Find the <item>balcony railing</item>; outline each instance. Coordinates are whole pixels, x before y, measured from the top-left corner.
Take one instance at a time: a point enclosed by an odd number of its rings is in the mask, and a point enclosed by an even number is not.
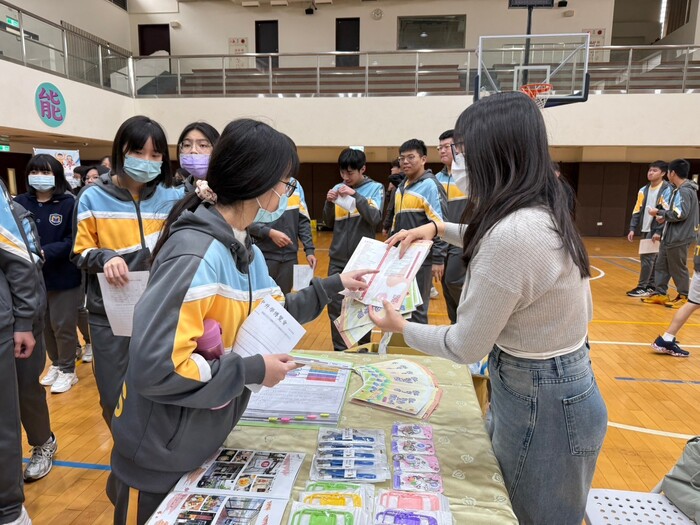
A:
[[[131,57],[111,46],[96,42],[70,30],[0,0],[0,58],[133,97],[335,97],[472,95],[479,62],[475,50],[427,50],[409,51],[300,53],[172,56],[166,54],[143,57]],[[700,45],[675,45],[671,46],[608,46],[591,48],[589,55],[590,91],[594,94],[621,93],[700,93]],[[503,85],[512,84],[514,65],[519,63],[520,48],[511,46],[502,50],[499,64],[489,64]],[[535,61],[556,64],[564,58],[565,51],[554,45],[533,49]]]

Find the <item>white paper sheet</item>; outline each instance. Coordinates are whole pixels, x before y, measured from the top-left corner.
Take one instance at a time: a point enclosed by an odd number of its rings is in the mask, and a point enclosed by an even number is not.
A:
[[[291,352],[302,337],[307,332],[278,301],[269,295],[264,297],[259,305],[243,323],[238,332],[232,350],[245,358],[258,354],[263,355],[287,353]],[[246,385],[254,392],[260,391],[261,385]]]
[[[305,288],[309,286],[314,274],[314,270],[308,265],[296,265],[296,263],[293,267],[293,282],[292,291],[298,291]]]
[[[129,271],[128,276],[129,282],[124,287],[116,287],[109,284],[104,274],[100,273],[97,275],[101,290],[104,305],[107,317],[113,332],[115,336],[120,336],[131,337],[134,312],[134,308],[146,288],[149,275],[149,271]]]
[[[352,213],[356,211],[356,202],[355,198],[349,195],[344,196],[340,196],[335,200],[335,204],[348,211]]]
[[[660,245],[660,241],[654,241],[651,239],[641,239],[639,246],[639,254],[650,254],[659,252]]]

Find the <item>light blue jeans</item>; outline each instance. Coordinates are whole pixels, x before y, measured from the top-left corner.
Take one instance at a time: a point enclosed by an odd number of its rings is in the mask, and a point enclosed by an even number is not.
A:
[[[513,357],[494,347],[489,357],[492,391],[490,431],[495,454],[500,464],[515,513],[521,525],[580,525],[583,520],[586,502],[597,460],[607,429],[607,410],[594,378],[589,357],[588,343],[570,354],[546,360],[532,360]]]

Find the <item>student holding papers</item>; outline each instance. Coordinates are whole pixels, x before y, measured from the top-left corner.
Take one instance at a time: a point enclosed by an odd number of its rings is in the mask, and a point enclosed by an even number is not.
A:
[[[366,165],[366,157],[364,152],[356,149],[346,148],[341,152],[338,161],[342,182],[334,186],[328,193],[323,212],[325,225],[334,229],[329,255],[330,259],[328,273],[329,277],[343,271],[360,241],[364,237],[374,238],[382,219],[384,190],[383,186],[365,175]],[[341,313],[342,297],[336,294],[328,307],[333,344],[336,351],[344,351],[347,347],[334,322]],[[358,343],[363,344],[370,341],[370,332]]]
[[[363,270],[313,280],[310,287],[285,297],[270,276],[262,252],[252,244],[246,230],[252,223],[271,223],[284,212],[299,165],[294,146],[285,136],[263,123],[245,118],[229,123],[212,152],[207,180],[196,182],[197,188],[178,203],[168,217],[156,248],[150,281],[135,311],[129,363],[121,395],[111,423],[114,442],[107,493],[115,506],[114,524],[126,524],[127,515],[138,514],[138,523],[144,523],[183,474],[197,468],[221,446],[247,406],[252,385],[274,386],[297,366],[288,354],[276,354],[276,343],[260,344],[259,354],[243,357],[237,353],[245,320],[261,305],[276,330],[281,313],[263,299],[269,296],[301,323],[317,317],[333,296],[343,289],[364,290]],[[197,354],[198,341],[204,334],[205,321],[219,323],[224,354]]]
[[[381,318],[369,310],[375,324],[386,331],[403,333],[406,343],[413,348],[462,363],[474,363],[488,354],[492,389],[492,441],[515,512],[522,525],[553,523],[568,525],[581,524],[596,463],[606,433],[607,411],[592,371],[586,330],[592,314],[588,255],[573,222],[564,188],[552,169],[544,120],[538,107],[524,94],[510,91],[479,100],[462,113],[456,123],[453,172],[462,171],[468,175],[455,181],[467,195],[467,209],[461,220],[467,227],[452,223],[432,223],[395,234],[387,243],[402,242],[402,250],[415,239],[431,239],[436,235],[463,248],[467,270],[455,324],[446,326],[422,325],[406,321],[385,302],[386,316]]]
[[[129,338],[115,336],[107,318],[97,274],[103,273],[109,285],[119,287],[129,282],[129,272],[149,269],[151,253],[165,218],[172,207],[184,194],[184,188],[173,188],[167,139],[163,130],[158,123],[144,116],[135,116],[125,121],[118,130],[113,143],[113,170],[82,191],[75,206],[74,226],[75,234],[71,259],[81,269],[87,272],[87,304],[94,359],[94,372],[104,419],[109,427],[120,392],[128,359]]]

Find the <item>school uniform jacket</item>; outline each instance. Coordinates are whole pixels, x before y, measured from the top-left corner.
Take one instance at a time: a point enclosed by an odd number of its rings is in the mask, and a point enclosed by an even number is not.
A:
[[[32,332],[33,321],[42,315],[45,307],[45,290],[40,272],[39,243],[35,231],[31,227],[27,212],[19,204],[12,201],[4,184],[0,180],[0,342],[11,339],[14,332]]]
[[[399,185],[395,194],[394,219],[392,234],[404,229],[410,229],[427,224],[430,221],[445,222],[447,214],[447,196],[442,185],[430,170],[426,170],[422,176],[412,183],[407,178]],[[439,238],[434,238],[431,257],[427,257],[423,265],[443,265],[447,249],[447,243]]]
[[[110,176],[106,174],[100,177],[97,183],[82,190],[79,195],[74,214],[74,226],[75,236],[71,258],[72,262],[88,274],[87,291],[87,307],[91,315],[106,316],[97,274],[102,273],[106,262],[115,257],[123,257],[130,271],[149,270],[151,252],[157,241],[163,224],[174,204],[184,196],[184,188],[167,188],[163,185],[147,186],[142,190],[139,200],[134,200],[130,192],[114,185]]]
[[[310,219],[303,189],[298,182],[295,191],[289,198],[287,208],[280,218],[272,223],[254,223],[247,229],[264,255],[266,259],[282,262],[297,261],[298,245],[297,239],[301,240],[307,257],[315,254],[315,250],[312,237]],[[292,240],[291,244],[282,248],[278,247],[269,236],[272,229],[283,232]]]
[[[664,194],[672,185],[668,182],[662,179],[661,186],[657,194],[656,202],[651,203],[647,203],[648,194],[650,187],[650,183],[640,188],[630,222],[629,231],[633,231],[637,234],[641,233],[641,229],[643,222],[643,213],[647,213],[647,207],[657,208],[658,205],[663,203]],[[658,223],[652,218],[650,229],[651,234],[661,234],[664,226]]]
[[[446,167],[436,175],[436,179],[441,183],[446,193],[447,205],[447,215],[445,219],[447,222],[458,223],[462,223],[462,216],[466,207],[467,201],[467,197],[456,185],[454,179],[449,173]],[[462,248],[448,244],[448,251],[452,254],[460,256],[463,252]]]
[[[220,447],[246,408],[250,393],[243,385],[262,382],[266,370],[261,356],[242,358],[234,353],[227,353],[218,360],[208,361],[194,351],[203,331],[204,319],[213,319],[221,323],[224,348],[230,349],[244,320],[266,295],[270,295],[277,300],[301,323],[307,322],[319,315],[332,296],[344,288],[338,275],[325,280],[313,279],[310,287],[285,297],[269,275],[262,253],[256,246],[242,245],[234,236],[233,230],[213,207],[203,204],[193,212],[185,212],[172,226],[172,234],[155,259],[147,289],[136,307],[125,383],[112,420],[111,428],[115,445],[111,467],[121,480],[138,489],[158,493],[167,492],[182,474],[198,467]],[[224,408],[210,410],[229,402]]]
[[[69,258],[73,241],[73,235],[72,231],[75,198],[71,193],[55,194],[48,202],[39,203],[35,194],[25,193],[16,197],[15,201],[32,213],[38,231],[45,261],[42,271],[47,291],[70,290],[81,285],[81,273],[71,262]]]
[[[329,228],[333,228],[333,236],[329,252],[330,260],[338,265],[344,266],[349,260],[362,237],[375,238],[377,229],[382,219],[384,190],[383,185],[367,177],[354,188],[355,192],[354,196],[357,210],[350,212],[331,202],[326,201],[323,211],[324,222]],[[334,185],[333,190],[338,190],[343,184]]]
[[[677,188],[670,186],[663,192],[662,200],[665,209],[659,210],[658,216],[663,217],[665,221],[662,237],[662,242],[667,246],[678,246],[695,241],[699,229],[700,215],[699,204],[697,194],[698,186],[693,180],[687,180]]]

